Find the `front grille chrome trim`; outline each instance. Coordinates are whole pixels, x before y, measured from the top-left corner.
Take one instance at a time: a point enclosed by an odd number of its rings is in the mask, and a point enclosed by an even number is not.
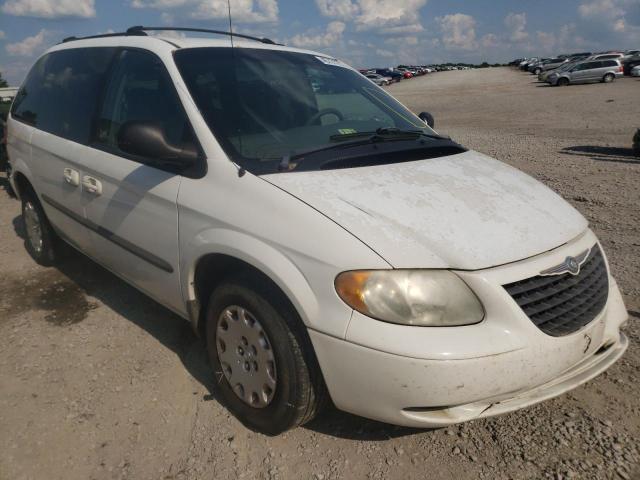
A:
[[[609,284],[608,273],[604,257],[597,244],[573,258],[579,265],[577,273],[569,272],[550,274],[545,273],[561,266],[553,267],[534,277],[504,285],[505,289],[529,318],[540,330],[549,335],[558,337],[574,333],[591,322],[603,311],[608,298]]]

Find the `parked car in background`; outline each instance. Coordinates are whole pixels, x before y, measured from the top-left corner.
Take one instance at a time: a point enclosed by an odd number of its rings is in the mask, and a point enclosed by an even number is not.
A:
[[[404,78],[406,79],[413,78],[414,74],[412,72],[405,68],[402,68],[398,67],[397,70],[402,73]]]
[[[393,80],[389,77],[384,77],[376,73],[367,73],[365,76],[374,83],[379,86],[385,86],[389,85],[392,81]]]
[[[631,76],[638,77],[640,77],[640,65],[636,65],[631,71]]]
[[[527,71],[531,72],[529,73],[534,73],[536,68],[540,66],[545,62],[549,60],[548,58],[541,58],[534,62],[528,64]]]
[[[565,58],[553,58],[544,61],[540,63],[535,66],[532,72],[536,75],[538,75],[542,72],[555,69],[570,61]]]
[[[375,68],[377,69],[373,69],[373,72],[378,74],[384,77],[388,77],[389,78],[394,82],[400,82],[403,78],[403,74],[400,72],[390,69],[385,69]]]
[[[599,54],[593,55],[588,59],[590,60],[595,60],[616,59],[620,59],[624,57],[624,53],[602,53],[604,54]]]
[[[621,60],[623,67],[623,71],[624,75],[630,75],[632,70],[635,66],[640,65],[640,54],[633,54],[635,55],[624,56]]]
[[[555,69],[541,72],[538,76],[538,80],[542,82],[546,82],[549,76],[557,72],[562,72],[568,70],[581,61],[580,59],[576,61],[568,61],[564,63]]]
[[[590,52],[583,52],[581,53],[576,53],[568,55],[567,58],[571,59],[586,58],[590,57],[593,54]]]
[[[560,72],[556,71],[547,77],[547,82],[552,85],[563,86],[574,84],[596,82],[601,82],[608,83],[612,82],[617,78],[623,75],[622,65],[618,60],[612,59],[607,59],[603,60],[587,60],[580,62],[568,69]]]

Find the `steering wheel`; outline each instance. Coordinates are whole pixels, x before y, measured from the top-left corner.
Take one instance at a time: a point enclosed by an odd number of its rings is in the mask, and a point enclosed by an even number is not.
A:
[[[307,120],[305,126],[311,125],[322,117],[326,115],[333,115],[337,117],[340,121],[344,120],[343,114],[338,110],[334,108],[326,108],[319,111]]]

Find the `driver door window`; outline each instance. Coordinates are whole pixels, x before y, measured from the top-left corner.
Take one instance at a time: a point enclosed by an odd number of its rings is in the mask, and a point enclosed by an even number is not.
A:
[[[126,122],[141,122],[154,124],[162,128],[168,141],[175,146],[192,140],[191,130],[186,116],[169,77],[162,62],[151,53],[136,50],[123,51],[106,90],[98,120],[95,141],[101,148],[125,157],[131,157],[118,149],[118,131]]]

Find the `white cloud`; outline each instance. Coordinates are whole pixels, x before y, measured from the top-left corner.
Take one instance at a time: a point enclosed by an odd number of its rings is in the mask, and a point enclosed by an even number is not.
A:
[[[364,31],[377,28],[380,33],[391,34],[421,31],[423,28],[420,22],[419,10],[426,5],[428,0],[316,0],[316,5],[323,16],[354,22],[358,31]]]
[[[394,35],[399,35],[415,33],[421,32],[424,30],[423,26],[419,23],[416,23],[408,25],[400,25],[392,27],[388,27],[382,28],[377,31],[380,33]]]
[[[409,36],[405,37],[396,37],[388,38],[385,42],[386,44],[398,46],[414,45],[418,45],[418,38],[415,36]]]
[[[488,48],[493,48],[498,46],[499,44],[498,38],[495,34],[491,33],[484,35],[481,39],[481,43],[483,47]]]
[[[548,54],[553,53],[556,47],[557,43],[556,35],[552,32],[537,31],[536,33],[538,46],[542,51]]]
[[[377,56],[384,58],[393,58],[397,56],[397,53],[388,50],[382,49],[376,49],[375,53],[376,53]]]
[[[440,26],[442,33],[442,41],[445,47],[449,49],[472,50],[477,48],[475,27],[476,23],[475,19],[469,15],[458,13],[436,18]]]
[[[43,29],[36,35],[26,38],[19,42],[7,44],[4,48],[10,56],[32,56],[43,43],[45,38],[46,31]]]
[[[327,47],[333,45],[341,40],[344,31],[347,25],[340,21],[333,21],[328,24],[325,32],[319,33],[313,33],[312,31],[305,34],[297,34],[288,41],[296,47]]]
[[[613,27],[614,31],[619,32],[624,32],[626,28],[626,23],[624,18],[619,18],[614,22]]]
[[[130,5],[134,8],[154,8],[161,9],[170,8],[174,8],[186,5],[190,0],[132,0]]]
[[[527,21],[526,17],[526,13],[510,13],[504,18],[504,23],[507,28],[509,32],[509,37],[512,42],[521,42],[527,39],[529,35],[526,31],[526,25]]]
[[[231,14],[234,22],[260,23],[267,22],[276,22],[278,19],[278,5],[276,0],[237,0],[233,0],[231,4]],[[213,19],[228,18],[228,5],[226,0],[201,0],[197,2],[197,9],[192,15],[193,18],[202,19]]]
[[[130,5],[134,8],[152,8],[161,10],[182,7],[188,7],[192,12],[191,17],[195,19],[207,20],[214,19],[224,19],[228,18],[229,6],[226,0],[130,0]],[[231,14],[234,22],[249,23],[277,22],[279,13],[277,0],[231,0]]]
[[[352,19],[359,11],[359,5],[349,0],[316,0],[316,4],[320,12],[323,16],[348,20]]]
[[[640,40],[640,25],[637,24],[637,15],[628,15],[627,7],[631,7],[637,9],[640,3],[640,0],[588,0],[579,5],[578,10],[580,17],[586,21],[590,22],[600,29],[618,34],[624,34],[623,37],[627,44],[634,45]]]
[[[610,19],[613,18],[617,18],[625,15],[625,12],[621,5],[621,2],[617,0],[594,0],[583,3],[579,6],[578,11],[583,18],[600,18],[605,17]]]
[[[1,11],[6,14],[18,16],[27,16],[47,18],[55,18],[67,16],[71,16],[87,18],[96,16],[94,0],[7,0],[2,6]]]
[[[418,25],[421,27],[419,19],[419,11],[427,2],[427,0],[394,0],[393,2],[386,0],[359,0],[360,10],[360,14],[354,19],[358,30],[367,30],[375,28],[386,28],[406,26],[412,26],[414,30]]]

